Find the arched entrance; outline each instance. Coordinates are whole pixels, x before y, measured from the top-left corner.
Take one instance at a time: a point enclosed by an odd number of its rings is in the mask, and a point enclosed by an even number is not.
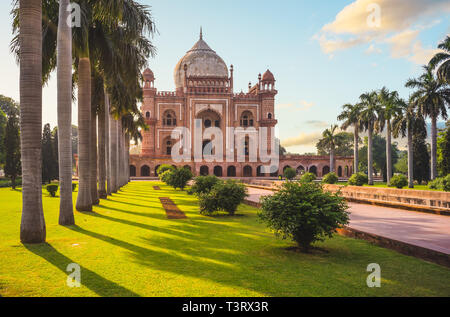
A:
[[[134,177],[138,176],[136,175],[137,171],[135,166],[134,165],[130,165],[130,177]]]
[[[315,174],[317,177],[317,167],[316,166],[312,166],[309,168],[309,172]]]
[[[257,177],[264,177],[265,175],[262,171],[263,166],[258,166],[257,169]]]
[[[342,177],[343,175],[343,170],[341,166],[339,166],[338,169],[338,177]]]
[[[299,175],[303,175],[305,172],[305,168],[301,165],[299,166],[298,166],[296,170],[298,176]]]
[[[141,167],[141,177],[149,177],[150,175],[150,167],[146,165],[145,165]]]
[[[322,176],[324,176],[330,173],[330,167],[328,166],[324,166],[322,170]]]
[[[247,167],[246,165],[243,169],[243,177],[250,177],[254,176],[252,174],[252,167],[247,165]]]
[[[209,170],[208,166],[201,166],[200,171],[200,175],[203,176],[208,176],[209,174]]]
[[[223,175],[223,171],[221,166],[215,166],[214,169],[214,175],[218,177],[222,177]]]
[[[234,166],[229,166],[227,169],[227,176],[230,177],[236,177],[236,167]]]

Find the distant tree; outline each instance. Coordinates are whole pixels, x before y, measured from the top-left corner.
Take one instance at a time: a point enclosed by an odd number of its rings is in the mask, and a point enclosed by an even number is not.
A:
[[[351,126],[353,127],[354,131],[353,135],[354,139],[353,144],[354,150],[353,148],[354,162],[354,169],[355,173],[359,173],[359,146],[360,140],[359,133],[362,128],[360,115],[361,115],[362,106],[359,104],[354,105],[352,104],[344,104],[342,112],[338,115],[338,120],[342,122],[341,129],[346,130]]]
[[[437,69],[437,74],[439,79],[448,83],[450,83],[450,36],[447,36],[445,40],[440,44],[439,44],[438,48],[443,51],[438,53],[431,59],[430,64],[431,69]]]
[[[284,174],[283,174],[286,179],[290,181],[291,180],[297,175],[297,174],[296,170],[290,167],[289,167],[284,170]]]
[[[384,181],[387,181],[386,146],[386,139],[378,135],[373,135],[373,168],[376,172],[380,171],[382,173]],[[367,152],[368,154],[368,138],[366,137],[364,141],[365,146],[361,148],[359,153],[360,159],[360,167],[361,171],[367,171],[368,167]],[[393,143],[391,147],[392,147],[392,162],[394,165],[398,162],[399,152],[398,147],[396,143]]]
[[[347,132],[340,132],[336,134],[336,141],[335,156],[353,156],[354,138],[354,134]],[[324,139],[321,139],[316,145],[318,152],[317,154],[323,156],[328,156],[330,153],[329,149],[325,145]]]
[[[72,125],[72,153],[73,157],[72,158],[73,164],[73,168],[77,167],[76,166],[75,155],[79,154],[78,153],[78,129],[76,125]]]
[[[5,164],[4,171],[6,176],[11,178],[12,188],[15,189],[16,183],[16,179],[21,173],[21,163],[20,140],[20,131],[19,118],[17,114],[18,113],[10,112],[8,118],[5,130],[4,140],[5,158]]]
[[[408,174],[408,152],[406,151],[400,151],[399,154],[399,158],[397,162],[394,166],[394,168],[395,172],[400,173],[406,175]]]
[[[327,151],[328,151],[330,158],[330,172],[335,172],[335,159],[336,149],[337,145],[341,143],[341,137],[337,132],[338,126],[333,124],[330,128],[325,130],[322,135],[323,138],[319,141],[318,146],[317,145],[320,154],[320,149]]]
[[[429,148],[426,143],[427,133],[426,129],[424,124],[416,124],[414,129],[413,138],[413,171],[414,179],[420,184],[423,182],[428,182],[430,179],[430,152]]]
[[[50,124],[46,124],[43,129],[42,142],[42,181],[45,183],[50,183],[54,179],[57,174],[56,164],[56,160],[54,154],[54,150],[52,134],[50,128]]]
[[[5,113],[1,110],[0,111],[0,166],[3,166],[5,158],[5,154],[4,141],[5,131],[7,122],[7,118]]]
[[[286,155],[287,153],[287,151],[285,147],[281,146],[281,143],[279,146],[279,155],[282,156]]]
[[[58,127],[54,127],[54,128],[52,131],[52,142],[53,156],[55,160],[55,172],[54,179],[58,179],[59,181],[59,157],[58,146],[59,148],[58,139]]]
[[[439,136],[437,142],[438,167],[438,171],[439,175],[443,177],[450,174],[450,120],[447,123],[447,128],[439,133]]]

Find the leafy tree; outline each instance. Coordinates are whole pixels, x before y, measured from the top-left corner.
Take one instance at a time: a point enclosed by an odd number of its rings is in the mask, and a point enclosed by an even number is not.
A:
[[[57,196],[56,195],[57,190],[58,192],[58,185],[54,184],[50,184],[46,186],[46,188],[49,194],[53,197]]]
[[[199,195],[202,194],[207,193],[218,183],[222,181],[217,177],[213,175],[209,175],[207,176],[199,176],[194,179],[194,183],[191,188],[189,192],[191,194]]]
[[[234,180],[228,180],[226,181],[221,181],[216,183],[209,192],[201,194],[199,196],[200,209],[202,214],[209,214],[213,213],[217,211],[224,211],[230,214],[230,215],[234,215],[238,207],[244,200],[247,195],[246,189],[245,185]]]
[[[374,135],[373,140],[373,167],[375,171],[379,171],[382,173],[384,181],[387,181],[387,169],[386,150],[386,139],[378,135]],[[366,166],[366,169],[360,169],[363,170],[367,170],[367,166],[368,138],[365,138],[364,142],[365,146],[360,149],[360,167]],[[392,159],[393,165],[397,163],[399,152],[397,144],[393,143],[391,147],[392,147]]]
[[[437,69],[437,74],[439,79],[448,83],[450,83],[450,36],[447,36],[443,42],[439,44],[438,48],[443,51],[438,53],[432,58],[430,62],[430,66],[433,70]]]
[[[165,172],[169,170],[175,170],[175,167],[171,166],[173,165],[164,164],[160,166],[159,166],[157,170],[157,172],[158,176],[162,175]]]
[[[19,119],[16,113],[11,112],[7,120],[5,131],[4,139],[5,159],[5,164],[4,171],[6,176],[11,178],[12,188],[15,189],[16,185],[16,180],[17,176],[21,174],[21,162],[20,139],[20,132]]]
[[[56,159],[54,155],[54,146],[52,134],[50,128],[50,124],[46,124],[43,129],[42,142],[42,181],[45,183],[50,183],[52,180],[57,178],[58,173],[56,168],[57,166]]]
[[[316,179],[316,175],[312,173],[306,173],[301,177],[300,182],[305,183],[310,183],[315,181]]]
[[[430,179],[430,155],[428,147],[426,142],[427,132],[424,124],[416,124],[413,135],[413,171],[414,179],[420,184],[423,182],[428,182]]]
[[[347,211],[348,207],[344,198],[338,193],[331,193],[324,191],[320,184],[312,183],[305,183],[289,182],[283,184],[282,188],[278,192],[271,196],[266,196],[261,199],[262,205],[261,211],[258,215],[276,234],[284,239],[289,238],[296,242],[303,252],[308,252],[311,248],[311,244],[317,241],[323,241],[325,237],[331,238],[337,229],[349,223],[349,215]]]
[[[323,132],[322,138],[317,145],[318,150],[319,154],[324,151],[328,152],[330,156],[330,171],[335,173],[335,162],[336,148],[343,143],[342,135],[336,132],[338,125],[333,125],[328,129]]]
[[[431,118],[431,179],[434,180],[437,176],[437,121],[439,117],[447,119],[447,106],[450,105],[450,89],[444,81],[435,78],[432,68],[428,66],[424,66],[424,72],[418,79],[411,79],[406,83],[406,87],[416,89],[411,96],[411,101],[418,107],[419,112],[422,116]]]
[[[437,143],[438,169],[439,175],[444,176],[450,174],[450,121],[448,121],[446,130],[440,131]]]
[[[394,166],[394,170],[398,173],[400,173],[406,175],[408,174],[408,155],[407,151],[403,151],[399,152],[399,158],[397,162]]]
[[[19,106],[17,102],[10,98],[0,94],[0,166],[3,166],[5,163],[5,153],[4,142],[5,132],[7,121],[9,116],[14,116],[18,117],[20,113]]]
[[[357,174],[359,167],[359,144],[360,142],[359,133],[362,128],[361,121],[361,114],[362,106],[359,104],[354,105],[350,104],[343,105],[343,112],[338,116],[338,120],[343,122],[340,129],[347,130],[352,125],[354,129],[353,137],[354,137],[353,143],[354,149],[353,148],[354,162],[354,170]],[[347,155],[347,151],[345,154],[339,154],[337,148],[337,155]]]
[[[0,111],[0,166],[3,166],[5,159],[4,140],[5,130],[7,122],[7,118],[5,114],[1,109]]]

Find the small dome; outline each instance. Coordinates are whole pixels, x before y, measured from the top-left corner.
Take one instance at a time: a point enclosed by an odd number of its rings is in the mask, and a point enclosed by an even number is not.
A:
[[[185,76],[184,65],[187,65],[187,77],[201,77],[224,78],[228,78],[228,68],[222,58],[213,51],[203,39],[202,33],[199,40],[178,63],[175,68],[174,75],[175,84],[177,89],[184,87],[184,80]]]
[[[144,79],[149,80],[153,80],[155,79],[154,74],[148,67],[144,72],[143,75],[144,75]]]
[[[275,80],[274,75],[269,71],[271,70],[267,70],[264,74],[262,80],[263,81],[269,81],[274,82]]]

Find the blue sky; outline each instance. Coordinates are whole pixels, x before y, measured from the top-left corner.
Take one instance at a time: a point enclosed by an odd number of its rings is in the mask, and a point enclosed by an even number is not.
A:
[[[158,90],[174,90],[173,71],[177,62],[198,39],[200,26],[203,26],[204,39],[229,65],[233,63],[235,71],[235,91],[246,90],[249,82],[256,83],[258,74],[269,68],[276,77],[278,90],[276,115],[279,122],[279,136],[290,151],[300,153],[316,151],[314,145],[323,129],[334,123],[342,105],[351,102],[356,102],[361,93],[386,86],[392,90],[398,90],[401,96],[408,98],[409,92],[404,86],[405,81],[420,74],[421,66],[434,51],[439,43],[450,31],[450,0],[340,0],[318,1],[283,0],[279,1],[249,0],[208,1],[204,0],[140,0],[150,6],[159,32],[153,40],[158,50],[157,56],[149,61],[149,66],[155,73]],[[19,100],[19,72],[13,56],[8,52],[11,36],[10,0],[0,2],[0,93]],[[56,125],[56,83],[54,76],[44,91],[44,104],[43,121]],[[367,18],[372,12],[365,10],[375,2],[380,10],[380,25],[368,27]],[[76,119],[76,103],[74,109],[74,124]]]

